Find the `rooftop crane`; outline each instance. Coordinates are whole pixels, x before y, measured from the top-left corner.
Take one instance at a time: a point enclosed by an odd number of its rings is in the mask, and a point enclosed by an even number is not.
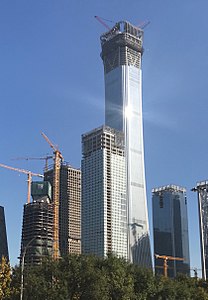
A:
[[[150,21],[144,21],[138,25],[136,26],[141,29],[142,29],[142,30],[150,24]]]
[[[113,21],[107,20],[98,16],[94,16],[103,26],[109,30],[113,29],[104,22],[105,21],[106,21],[114,23]],[[138,25],[136,27],[142,30],[150,24],[150,21],[144,21],[142,22]]]
[[[28,187],[27,198],[27,203],[30,203],[31,189],[32,176],[35,176],[43,178],[44,176],[40,174],[36,173],[26,170],[12,167],[7,165],[1,164],[0,163],[0,167],[1,167],[11,170],[26,174],[27,176]]]
[[[53,184],[53,199],[54,211],[53,236],[53,258],[58,260],[59,256],[59,198],[60,190],[59,192],[60,186],[60,169],[61,163],[64,159],[61,153],[58,149],[49,139],[43,132],[41,134],[53,150],[54,156],[54,165]]]
[[[161,255],[155,254],[155,257],[158,259],[162,259],[164,260],[163,267],[164,272],[164,276],[167,277],[167,272],[168,266],[167,262],[168,260],[177,261],[175,260],[179,261],[183,261],[184,259],[184,258],[169,256],[165,255]]]
[[[48,160],[53,158],[53,156],[49,155],[48,155],[44,157],[18,157],[12,160],[28,160],[26,161],[31,160],[45,160],[45,166],[44,171],[48,171]]]
[[[111,28],[104,22],[102,18],[98,16],[94,16],[101,24],[109,30],[111,30]]]

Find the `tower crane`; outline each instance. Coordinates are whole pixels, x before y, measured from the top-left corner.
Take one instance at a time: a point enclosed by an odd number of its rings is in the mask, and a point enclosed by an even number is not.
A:
[[[43,132],[41,134],[53,150],[54,156],[54,164],[53,183],[53,199],[54,211],[53,236],[53,258],[58,260],[59,256],[59,205],[60,185],[60,171],[61,163],[64,159],[61,153],[58,149],[49,139]]]
[[[167,273],[168,265],[167,261],[169,260],[174,261],[183,261],[184,259],[184,258],[169,256],[165,255],[161,255],[155,254],[155,257],[158,259],[163,259],[163,264],[164,276],[167,277]]]
[[[111,28],[102,20],[104,19],[98,16],[94,16],[101,24],[109,30],[111,30]],[[109,20],[108,19],[108,21],[109,21]]]
[[[98,16],[94,16],[98,21],[99,22],[106,28],[109,30],[113,29],[105,23],[105,21],[109,22],[114,23],[113,21],[109,20],[107,20]],[[142,22],[138,25],[136,27],[142,30],[150,24],[150,21],[144,21]]]
[[[49,155],[48,155],[44,157],[18,157],[12,160],[28,160],[26,161],[31,160],[45,160],[45,167],[44,171],[48,171],[48,160],[53,158],[53,156]]]
[[[144,21],[142,22],[138,25],[136,26],[141,29],[142,29],[142,30],[150,24],[150,21]]]
[[[44,176],[40,174],[36,173],[26,170],[12,167],[7,165],[1,164],[0,163],[0,167],[1,167],[11,170],[26,174],[27,176],[28,189],[27,194],[27,203],[30,203],[31,189],[32,176],[35,176],[43,178]]]

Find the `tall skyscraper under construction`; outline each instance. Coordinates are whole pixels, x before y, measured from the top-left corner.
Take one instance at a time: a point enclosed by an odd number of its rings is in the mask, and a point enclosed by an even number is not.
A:
[[[31,188],[31,192],[33,200],[32,203],[28,203],[24,205],[23,223],[22,232],[21,253],[20,257],[21,261],[25,256],[25,263],[30,265],[31,264],[40,264],[43,258],[47,257],[52,255],[53,247],[53,205],[51,202],[51,186],[49,182],[32,182]]]
[[[152,267],[150,245],[147,206],[146,189],[144,164],[143,129],[142,104],[142,72],[141,67],[143,48],[143,30],[125,21],[120,21],[113,28],[100,37],[102,49],[101,55],[104,64],[105,84],[105,124],[120,131],[124,132],[126,180],[126,184],[128,209],[128,256],[129,260],[141,266]]]
[[[66,163],[62,163],[60,169],[60,188],[59,192],[60,196],[59,203],[59,245],[60,255],[64,256],[70,253],[81,254],[81,171],[73,167]],[[44,180],[49,181],[53,186],[53,180],[54,172],[53,167],[44,173]]]
[[[8,259],[9,259],[8,248],[7,238],[6,229],[6,225],[5,218],[4,209],[1,205],[0,208],[0,262],[3,255],[5,257]]]
[[[202,272],[202,276],[205,281],[208,277],[208,181],[200,181],[202,182],[198,182],[196,187],[191,190],[197,192],[198,196],[198,202],[199,222],[200,237],[201,253]]]
[[[127,212],[126,189],[125,163],[124,150],[124,137],[123,133],[106,126],[102,126],[87,133],[82,135],[82,254],[94,254],[103,257],[109,253],[113,253],[121,257],[127,258]]]
[[[154,253],[158,255],[170,256],[174,258],[184,259],[182,261],[178,260],[168,260],[168,277],[175,277],[177,273],[182,273],[190,275],[189,241],[188,236],[188,229],[187,206],[186,191],[184,188],[174,185],[166,185],[168,186],[152,189],[153,197],[152,195],[153,218],[154,240]],[[155,270],[156,274],[163,274],[163,265],[164,261],[155,257]]]

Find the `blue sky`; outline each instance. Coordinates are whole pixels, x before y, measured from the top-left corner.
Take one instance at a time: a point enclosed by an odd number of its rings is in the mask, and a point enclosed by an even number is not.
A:
[[[136,25],[148,19],[151,23],[145,29],[144,43],[145,51],[143,57],[143,99],[145,150],[147,189],[151,224],[151,188],[172,183],[186,187],[188,200],[191,267],[200,267],[197,204],[197,197],[190,190],[197,182],[208,178],[206,158],[208,142],[206,136],[208,107],[207,102],[208,56],[207,21],[208,4],[206,0],[130,0],[107,0],[103,1],[93,0],[20,0],[16,1],[0,0],[0,102],[1,106],[0,131],[0,162],[17,167],[29,169],[35,172],[42,172],[43,161],[11,160],[17,157],[40,157],[52,152],[39,132],[44,131],[54,143],[58,144],[66,160],[76,167],[80,167],[81,151],[81,134],[104,123],[104,81],[102,61],[100,57],[100,45],[99,36],[106,30],[94,17],[94,14],[113,21],[127,20]],[[26,201],[27,188],[25,175],[0,168],[0,203],[5,209],[10,255],[12,264],[16,263],[19,255],[23,206]],[[114,23],[108,23],[109,27]]]

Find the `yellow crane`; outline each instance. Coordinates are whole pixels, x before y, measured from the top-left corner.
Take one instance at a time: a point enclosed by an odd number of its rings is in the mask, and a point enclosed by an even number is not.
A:
[[[53,158],[53,156],[49,155],[48,155],[44,157],[19,157],[12,159],[15,160],[25,160],[29,161],[30,160],[45,160],[45,166],[44,171],[48,171],[48,160]]]
[[[26,174],[27,176],[28,189],[27,192],[27,203],[30,203],[31,189],[32,176],[35,176],[43,178],[44,176],[40,174],[36,173],[26,170],[12,167],[7,165],[1,164],[0,163],[0,167],[1,167],[11,170]]]
[[[63,161],[63,157],[61,153],[58,149],[49,139],[43,132],[41,134],[53,150],[54,156],[54,164],[53,183],[53,196],[54,214],[53,235],[53,258],[58,260],[59,256],[59,206],[60,186],[60,172],[61,162]]]
[[[169,256],[165,255],[161,255],[155,254],[155,257],[158,259],[163,259],[163,264],[164,276],[167,277],[167,273],[168,265],[167,261],[169,260],[174,261],[183,261],[184,259],[184,258]]]

